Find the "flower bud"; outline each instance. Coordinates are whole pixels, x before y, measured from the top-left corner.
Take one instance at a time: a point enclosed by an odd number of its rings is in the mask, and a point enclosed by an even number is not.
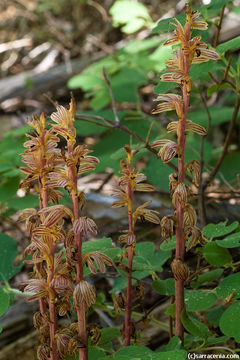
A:
[[[171,262],[171,267],[175,280],[181,280],[186,281],[189,275],[189,270],[187,265],[179,258],[178,259],[174,259],[172,263]]]
[[[95,302],[96,298],[96,292],[95,287],[88,282],[84,280],[81,280],[76,286],[73,293],[73,299],[75,308],[78,309],[82,306],[85,306],[86,310]]]

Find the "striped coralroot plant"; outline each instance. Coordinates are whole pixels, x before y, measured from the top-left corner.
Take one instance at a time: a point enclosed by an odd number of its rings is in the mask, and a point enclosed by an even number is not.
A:
[[[121,297],[124,303],[121,307],[125,309],[125,317],[123,333],[125,346],[129,346],[131,339],[136,337],[135,324],[131,319],[132,305],[132,297],[133,293],[132,284],[133,259],[135,254],[136,239],[135,232],[135,225],[138,219],[142,221],[146,220],[156,224],[160,223],[159,217],[157,216],[158,212],[147,208],[151,203],[153,201],[149,201],[139,206],[134,210],[134,191],[153,191],[154,187],[150,184],[142,183],[147,177],[143,174],[138,172],[132,165],[133,158],[137,152],[136,150],[131,150],[130,145],[125,145],[126,157],[126,161],[122,159],[120,163],[121,169],[120,174],[122,174],[118,184],[120,189],[115,189],[112,195],[121,199],[113,202],[112,207],[116,208],[126,206],[128,209],[128,229],[123,231],[126,234],[119,236],[119,241],[124,244],[127,249],[122,256],[127,258],[127,266],[125,269],[127,272],[127,290],[126,297]],[[139,285],[140,290],[138,295],[139,299],[142,295],[142,289]],[[115,299],[115,304],[119,301]]]
[[[39,360],[59,360],[78,351],[80,360],[88,360],[88,339],[86,321],[86,313],[91,305],[96,301],[96,288],[84,278],[84,265],[87,265],[91,272],[95,273],[99,270],[104,273],[106,266],[113,266],[112,260],[104,254],[96,251],[82,254],[82,243],[91,233],[97,235],[97,226],[93,220],[79,214],[85,203],[85,196],[83,192],[79,192],[77,186],[78,176],[95,169],[98,159],[88,155],[90,151],[83,145],[76,145],[76,132],[74,125],[75,105],[72,99],[69,110],[59,105],[51,117],[55,123],[51,125],[50,129],[46,131],[46,119],[43,114],[28,124],[34,128],[34,135],[27,135],[31,139],[25,143],[26,150],[21,156],[28,167],[23,167],[22,171],[28,175],[21,184],[22,188],[33,189],[38,192],[40,203],[40,210],[32,209],[24,209],[18,218],[26,221],[28,231],[31,237],[31,242],[24,254],[32,254],[32,259],[28,263],[34,264],[33,277],[24,284],[24,291],[34,292],[29,301],[39,299],[41,310],[34,315],[34,326],[40,330],[41,343],[37,353]],[[64,326],[57,326],[57,319],[72,311],[71,296],[73,300],[74,309],[77,315],[77,321]],[[73,211],[68,207],[58,204],[63,194],[58,188],[62,187],[67,191],[72,202]],[[58,149],[59,135],[66,140],[66,148]],[[63,219],[69,217],[71,222],[70,228]],[[51,200],[55,205],[49,205]]]
[[[176,308],[175,335],[180,337],[183,342],[184,331],[181,319],[181,313],[184,307],[184,284],[188,277],[188,268],[184,261],[185,247],[186,240],[190,240],[187,247],[187,251],[198,243],[202,243],[202,237],[200,229],[196,226],[197,218],[194,208],[188,202],[191,195],[191,190],[185,183],[185,172],[188,171],[193,178],[193,182],[197,187],[199,183],[200,165],[196,159],[185,164],[185,155],[186,133],[189,131],[202,135],[206,135],[206,130],[201,126],[187,119],[189,104],[189,99],[192,87],[192,81],[190,75],[190,68],[192,64],[199,64],[211,60],[217,60],[219,57],[216,52],[208,48],[207,44],[202,41],[200,34],[192,38],[192,32],[194,29],[201,30],[207,30],[207,23],[203,21],[199,21],[200,14],[196,11],[191,11],[190,7],[186,4],[186,22],[184,28],[179,21],[174,18],[175,23],[171,24],[175,27],[174,35],[163,44],[166,45],[180,43],[180,45],[174,53],[174,57],[169,59],[166,63],[168,72],[162,75],[160,79],[161,81],[177,83],[181,90],[181,96],[176,94],[159,94],[155,101],[161,101],[151,113],[156,114],[166,111],[175,110],[179,121],[173,121],[168,124],[167,129],[168,132],[176,131],[177,137],[177,143],[171,140],[165,139],[158,140],[151,145],[154,148],[160,147],[159,155],[163,163],[171,161],[176,155],[178,158],[178,174],[172,173],[169,178],[170,184],[170,194],[172,199],[172,203],[175,211],[173,215],[166,216],[161,221],[162,235],[164,239],[171,238],[174,232],[174,227],[176,230],[176,247],[175,258],[172,263],[171,267],[175,278],[175,296]]]

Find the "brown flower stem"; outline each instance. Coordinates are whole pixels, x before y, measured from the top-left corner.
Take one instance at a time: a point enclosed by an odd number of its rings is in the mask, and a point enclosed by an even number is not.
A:
[[[80,341],[79,352],[79,360],[88,360],[88,348],[87,346],[88,342],[86,328],[86,320],[85,307],[81,305],[81,309],[77,309],[78,327],[79,343]],[[74,239],[74,245],[76,253],[75,255],[76,263],[76,284],[78,284],[83,278],[82,252],[82,238],[81,234],[75,234]],[[73,185],[72,195],[73,209],[74,220],[77,220],[79,217],[79,202],[77,188],[77,176],[75,167],[74,165],[69,167],[69,171],[70,175]],[[73,146],[68,142],[68,153],[70,156],[73,152]]]
[[[124,334],[124,338],[125,346],[129,346],[130,344],[131,334],[130,329],[130,325],[132,306],[132,270],[133,256],[134,250],[132,245],[128,247],[128,263],[127,284],[127,297],[126,302],[125,319]],[[127,185],[128,187],[128,209],[129,229],[129,233],[133,233],[134,229],[133,228],[133,193],[130,182],[129,181]],[[128,162],[128,166],[130,170],[130,165]]]
[[[185,127],[186,123],[189,104],[189,96],[188,85],[187,81],[191,81],[189,78],[190,67],[189,66],[189,56],[187,53],[184,57],[184,71],[185,75],[188,80],[184,81],[182,88],[183,102],[183,118],[178,120],[180,121],[179,128],[178,139],[178,143],[180,150],[180,155],[178,159],[178,183],[184,183],[185,175],[184,165],[185,155],[185,146],[186,142]],[[175,331],[175,335],[179,337],[183,344],[184,338],[184,330],[181,319],[181,314],[184,307],[184,280],[175,280],[175,292],[176,312]],[[176,234],[176,249],[175,258],[184,261],[185,245],[185,240],[183,234],[184,207],[179,201],[176,207],[176,217],[177,221]],[[189,26],[186,32],[188,37],[187,41],[191,40],[190,39],[190,29]]]
[[[54,295],[49,298],[48,308],[49,306],[49,314],[50,320],[49,324],[50,332],[50,360],[58,360],[58,356],[55,339],[55,335],[57,327],[57,319],[55,305],[55,297]],[[40,190],[41,194],[40,199],[40,209],[48,207],[48,197],[46,183],[45,175],[43,174],[40,180]],[[55,248],[52,238],[49,242],[50,248],[50,256],[52,265],[49,273],[48,282],[50,284],[54,277],[54,263],[55,261],[54,256],[55,252]],[[43,151],[42,164],[42,169],[44,169],[46,165],[46,160],[44,156],[45,139],[46,129],[42,135],[41,139]],[[45,304],[40,304],[40,310],[43,305],[45,309]]]

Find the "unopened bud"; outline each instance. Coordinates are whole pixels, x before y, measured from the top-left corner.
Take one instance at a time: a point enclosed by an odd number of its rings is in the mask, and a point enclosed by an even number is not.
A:
[[[172,263],[171,264],[171,268],[174,275],[175,280],[181,280],[186,281],[189,275],[189,270],[187,265],[180,259],[174,259]]]

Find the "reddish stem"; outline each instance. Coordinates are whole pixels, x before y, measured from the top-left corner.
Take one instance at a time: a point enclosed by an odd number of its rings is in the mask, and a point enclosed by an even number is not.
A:
[[[126,304],[125,317],[124,336],[125,346],[129,346],[130,344],[131,337],[130,324],[131,317],[132,303],[132,272],[133,252],[133,247],[132,245],[128,247],[128,263],[127,284],[127,295]],[[128,187],[128,210],[129,228],[129,232],[133,234],[133,192],[132,190],[130,180],[127,185]],[[130,164],[128,164],[128,167],[130,171]]]
[[[178,183],[184,183],[185,175],[184,165],[185,155],[185,146],[186,142],[185,129],[189,104],[189,95],[186,82],[184,82],[182,87],[183,103],[183,119],[180,119],[178,139],[178,142],[181,153],[178,160]],[[175,280],[175,294],[176,310],[175,331],[175,335],[179,337],[183,344],[184,338],[184,330],[181,319],[181,314],[184,307],[184,280]],[[175,258],[184,261],[185,247],[185,240],[183,234],[184,207],[178,201],[176,211],[177,224],[176,231],[176,249]],[[184,74],[188,80],[190,68],[189,63],[189,56],[187,53],[184,57]],[[187,41],[191,40],[190,39],[190,29],[188,23],[185,28],[186,32]]]
[[[78,327],[78,333],[80,342],[82,347],[79,347],[79,360],[88,360],[88,341],[86,329],[86,318],[85,309],[83,305],[80,309],[77,309]],[[76,256],[76,285],[83,279],[83,275],[82,252],[82,244],[83,240],[82,239],[81,234],[75,234],[74,240],[74,244],[76,253],[75,258]],[[73,208],[74,220],[77,220],[79,217],[79,202],[77,190],[77,178],[76,169],[74,166],[70,166],[69,169],[70,176],[73,184],[72,196]],[[73,146],[68,142],[68,153],[70,156],[73,152]]]
[[[50,297],[48,305],[49,309],[49,314],[50,320],[49,324],[50,330],[50,360],[58,360],[58,354],[55,341],[55,335],[57,327],[57,319],[55,305],[55,297]],[[47,188],[45,184],[45,178],[44,173],[40,179],[40,194],[41,192],[40,201],[40,209],[48,207],[48,199]],[[49,241],[50,249],[50,253],[51,263],[52,265],[50,270],[49,268],[49,274],[48,283],[50,284],[54,276],[54,260],[55,248],[52,238]],[[43,151],[42,150],[43,155],[42,160],[42,169],[44,169],[46,165],[46,160],[44,156],[45,146],[45,139],[46,131],[44,131],[41,138],[42,145]],[[45,304],[41,298],[40,301],[40,310],[45,308]]]

